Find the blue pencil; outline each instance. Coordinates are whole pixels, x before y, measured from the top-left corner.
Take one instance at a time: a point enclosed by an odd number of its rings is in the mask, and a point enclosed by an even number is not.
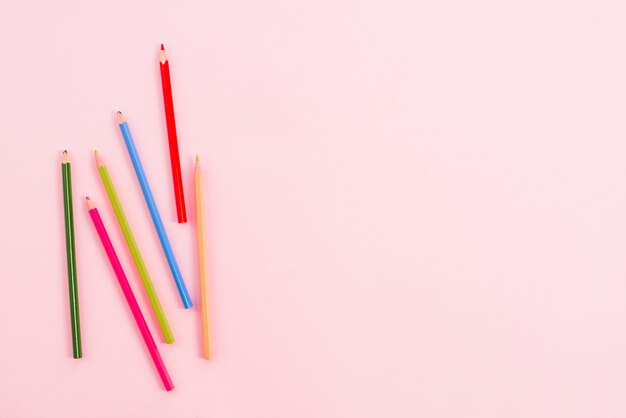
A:
[[[176,260],[153,196],[141,162],[138,154],[127,122],[121,112],[118,111],[116,117],[130,156],[138,179],[151,215],[153,222],[158,234],[163,250],[165,254],[173,277],[185,309],[191,308],[193,306],[181,273]]]

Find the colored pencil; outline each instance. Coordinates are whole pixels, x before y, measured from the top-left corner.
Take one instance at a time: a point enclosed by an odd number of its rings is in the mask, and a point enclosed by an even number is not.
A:
[[[73,212],[72,186],[71,175],[71,166],[67,151],[64,151],[62,157],[62,173],[65,227],[67,265],[69,296],[70,316],[72,336],[72,342],[73,358],[77,359],[82,358],[82,350],[80,326],[78,291],[76,263]]]
[[[169,64],[164,48],[163,44],[161,44],[160,56],[159,56],[165,114],[169,146],[172,175],[178,222],[183,224],[187,221],[184,195],[181,172],[175,119],[172,94]]]
[[[204,207],[203,177],[198,155],[196,157],[195,172],[194,176],[195,190],[196,216],[197,247],[198,251],[198,257],[200,281],[201,305],[201,320],[203,344],[203,357],[209,361],[212,357],[212,342],[210,324],[209,299],[207,284],[207,264],[206,247],[205,230]]]
[[[117,121],[123,137],[137,177],[159,238],[174,280],[184,307],[187,309],[193,306],[177,262],[158,210],[141,162],[132,137],[128,124],[121,112],[118,111],[116,115]]]
[[[140,331],[147,348],[154,363],[165,388],[168,392],[175,387],[172,382],[162,359],[132,290],[104,225],[97,209],[92,201],[86,197],[88,211],[109,260],[137,325]]]
[[[129,250],[157,320],[162,334],[165,341],[169,344],[174,342],[174,338],[160,301],[155,289],[131,228],[108,170],[98,152],[94,151],[95,158],[99,173],[103,183]]]

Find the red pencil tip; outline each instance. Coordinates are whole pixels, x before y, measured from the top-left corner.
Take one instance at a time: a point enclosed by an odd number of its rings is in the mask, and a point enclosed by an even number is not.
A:
[[[164,46],[161,42],[161,50],[164,50]]]

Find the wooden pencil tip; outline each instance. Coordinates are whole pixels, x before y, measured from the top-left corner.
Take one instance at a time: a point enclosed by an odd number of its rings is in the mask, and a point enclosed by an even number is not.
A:
[[[64,150],[62,156],[62,164],[70,163],[69,162],[69,156],[67,150]]]
[[[88,210],[91,210],[95,208],[95,206],[94,204],[88,196],[85,196],[86,204],[88,208]]]
[[[103,164],[102,160],[100,156],[100,155],[97,150],[94,150],[94,154],[96,163],[98,167],[102,166]]]
[[[196,155],[196,162],[199,162],[199,157],[200,156]]]
[[[118,124],[125,122],[125,118],[122,113],[121,111],[117,111],[116,116],[116,120]]]

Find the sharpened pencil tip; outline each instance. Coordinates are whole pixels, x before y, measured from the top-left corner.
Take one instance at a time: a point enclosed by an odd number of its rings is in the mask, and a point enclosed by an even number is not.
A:
[[[69,156],[67,150],[64,150],[62,154],[62,164],[70,163],[69,162]]]
[[[163,44],[161,44],[161,49],[159,52],[159,60],[162,66],[167,60],[167,56],[163,46]]]
[[[100,155],[97,150],[94,150],[94,153],[96,164],[99,167],[103,165],[102,159],[101,159]]]
[[[199,162],[199,157],[200,156],[196,155],[196,162]]]
[[[117,113],[118,114],[122,114],[122,112],[118,110]]]
[[[121,111],[117,111],[116,116],[116,120],[118,124],[121,124],[125,122],[125,118],[122,113]]]
[[[95,206],[94,204],[88,196],[85,196],[85,199],[88,210],[91,210],[95,208]]]

